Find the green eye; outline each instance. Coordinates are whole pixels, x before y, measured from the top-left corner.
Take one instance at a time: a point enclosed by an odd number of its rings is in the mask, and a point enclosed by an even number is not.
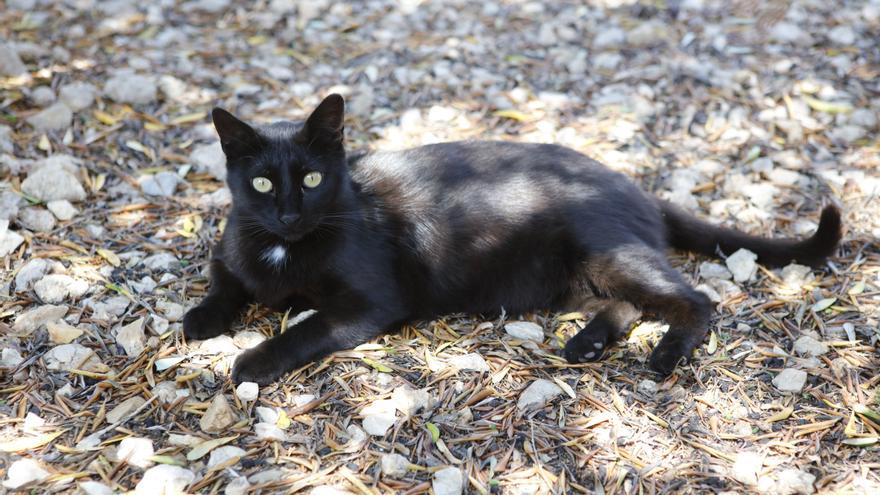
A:
[[[272,190],[272,184],[270,180],[264,177],[256,177],[252,180],[252,184],[254,189],[261,193],[267,193]]]
[[[305,175],[303,179],[303,185],[308,188],[315,188],[321,183],[322,179],[322,173],[314,171]]]

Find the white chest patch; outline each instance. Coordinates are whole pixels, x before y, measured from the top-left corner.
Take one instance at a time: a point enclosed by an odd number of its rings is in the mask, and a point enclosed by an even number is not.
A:
[[[275,267],[280,267],[286,264],[287,256],[287,249],[281,245],[277,245],[263,251],[261,258],[266,263]]]

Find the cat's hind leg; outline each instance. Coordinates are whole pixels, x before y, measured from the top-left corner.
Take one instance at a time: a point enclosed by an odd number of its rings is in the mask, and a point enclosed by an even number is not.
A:
[[[227,331],[234,320],[249,301],[250,297],[241,282],[225,267],[221,261],[214,259],[211,263],[211,284],[207,295],[199,305],[188,311],[184,317],[183,324],[184,335],[189,339],[201,340],[217,336]]]
[[[684,279],[682,275],[670,266],[664,254],[653,248],[638,242],[617,246],[605,252],[593,254],[586,262],[586,271],[591,284],[601,296],[624,301],[647,313],[655,315],[669,324],[669,329],[651,353],[650,367],[662,375],[668,375],[682,359],[689,359],[692,352],[703,340],[708,330],[712,308],[712,304],[706,295],[692,288]]]
[[[568,362],[573,364],[599,360],[603,356],[606,349],[628,333],[632,324],[637,320],[641,313],[638,309],[628,302],[619,300],[610,300],[577,334],[568,340],[563,351],[564,356]]]

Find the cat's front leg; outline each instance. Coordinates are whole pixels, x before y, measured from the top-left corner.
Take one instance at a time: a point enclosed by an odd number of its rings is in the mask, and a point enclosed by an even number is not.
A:
[[[367,313],[340,315],[329,309],[314,314],[283,333],[274,337],[243,353],[238,357],[233,368],[232,379],[236,384],[244,382],[255,382],[263,385],[271,383],[285,373],[338,350],[353,348],[388,330],[401,320],[394,312],[388,311],[374,310]]]
[[[211,285],[207,296],[199,305],[187,312],[183,321],[184,335],[189,339],[201,340],[217,336],[227,331],[234,320],[251,298],[242,284],[225,266],[220,260],[214,259],[211,263]]]

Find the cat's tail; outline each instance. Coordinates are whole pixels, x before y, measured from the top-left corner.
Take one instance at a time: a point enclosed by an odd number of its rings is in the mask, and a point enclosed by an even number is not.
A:
[[[783,266],[794,261],[811,266],[820,266],[826,258],[834,253],[841,238],[841,221],[839,209],[832,205],[827,206],[822,210],[818,228],[811,237],[804,239],[770,239],[753,236],[731,229],[720,227],[704,221],[665,201],[659,201],[660,206],[667,230],[667,238],[670,245],[676,249],[694,252],[715,257],[719,251],[728,256],[742,247],[757,254],[759,263],[769,266]]]

